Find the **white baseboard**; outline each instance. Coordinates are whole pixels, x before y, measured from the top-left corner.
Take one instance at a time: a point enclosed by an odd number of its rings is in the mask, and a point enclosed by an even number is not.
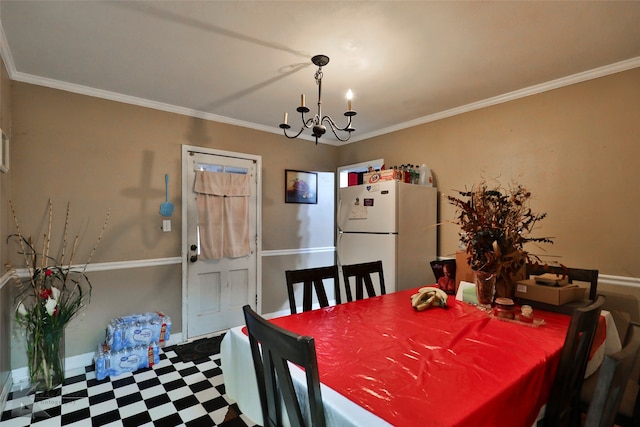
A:
[[[291,313],[290,309],[288,307],[287,309],[279,310],[274,312],[261,314],[266,319],[270,319],[283,316],[290,315]],[[312,309],[316,309],[320,308],[320,306],[317,302],[312,305]],[[335,305],[335,301],[334,299],[327,301],[329,302],[329,306],[334,305]],[[297,308],[298,312],[299,313],[303,311],[302,306],[298,306]]]
[[[76,370],[82,369],[93,364],[94,352],[82,354],[65,358],[65,377],[75,373]],[[25,387],[28,382],[28,367],[23,367],[12,370],[11,377],[8,382],[10,383],[12,378],[15,386],[14,388],[20,389]],[[182,333],[177,333],[175,334],[171,334],[169,340],[165,343],[165,347],[176,345],[182,343]]]

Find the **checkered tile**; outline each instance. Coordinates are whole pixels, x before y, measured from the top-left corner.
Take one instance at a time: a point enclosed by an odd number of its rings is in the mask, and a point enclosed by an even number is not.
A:
[[[40,427],[61,426],[85,427],[90,426],[152,426],[156,427],[181,426],[206,427],[211,426],[238,427],[254,427],[254,423],[241,413],[235,402],[226,396],[219,354],[212,355],[208,359],[184,363],[177,357],[173,347],[167,347],[160,351],[160,363],[153,367],[97,381],[93,365],[81,371],[70,375],[61,386],[47,394],[24,391],[13,391],[9,394],[7,403],[0,419],[0,427],[19,427],[32,425]]]

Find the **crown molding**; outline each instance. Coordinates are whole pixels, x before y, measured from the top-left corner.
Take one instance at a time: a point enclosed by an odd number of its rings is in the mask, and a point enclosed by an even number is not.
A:
[[[16,74],[15,64],[10,50],[8,44],[4,30],[4,29],[0,22],[0,54],[7,70],[9,77],[12,78],[12,76]]]
[[[355,142],[424,124],[461,114],[541,93],[617,73],[640,67],[640,57],[630,59],[547,82],[514,91],[476,102],[457,107],[396,125],[358,136],[357,138],[353,138],[350,142]]]

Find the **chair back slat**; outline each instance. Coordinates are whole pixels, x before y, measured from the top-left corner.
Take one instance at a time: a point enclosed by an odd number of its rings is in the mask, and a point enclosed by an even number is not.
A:
[[[615,424],[618,411],[630,375],[638,358],[640,347],[640,324],[633,322],[629,327],[624,346],[620,351],[612,355],[605,355],[604,359],[600,368],[597,383],[585,422],[585,427],[609,427]]]
[[[308,311],[312,309],[314,290],[320,307],[325,307],[329,306],[329,302],[325,288],[324,280],[328,279],[333,280],[336,303],[340,304],[339,279],[338,267],[335,265],[329,266],[285,271],[290,309],[292,314],[297,313],[297,307],[295,298],[294,285],[301,283],[303,284],[303,300],[302,311]]]
[[[355,297],[356,301],[364,298],[365,289],[369,298],[377,295],[373,283],[372,276],[377,275],[379,282],[381,295],[386,294],[382,261],[377,261],[357,264],[343,265],[342,268],[346,297],[348,302],[353,301],[353,295],[351,288],[350,279],[354,277]]]

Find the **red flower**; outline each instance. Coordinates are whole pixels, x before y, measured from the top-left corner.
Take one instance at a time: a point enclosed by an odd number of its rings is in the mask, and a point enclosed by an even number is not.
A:
[[[40,297],[43,299],[47,299],[52,296],[52,292],[51,289],[43,289],[40,294]]]
[[[53,271],[49,269],[45,270],[45,276],[48,277],[52,275],[53,273]]]

